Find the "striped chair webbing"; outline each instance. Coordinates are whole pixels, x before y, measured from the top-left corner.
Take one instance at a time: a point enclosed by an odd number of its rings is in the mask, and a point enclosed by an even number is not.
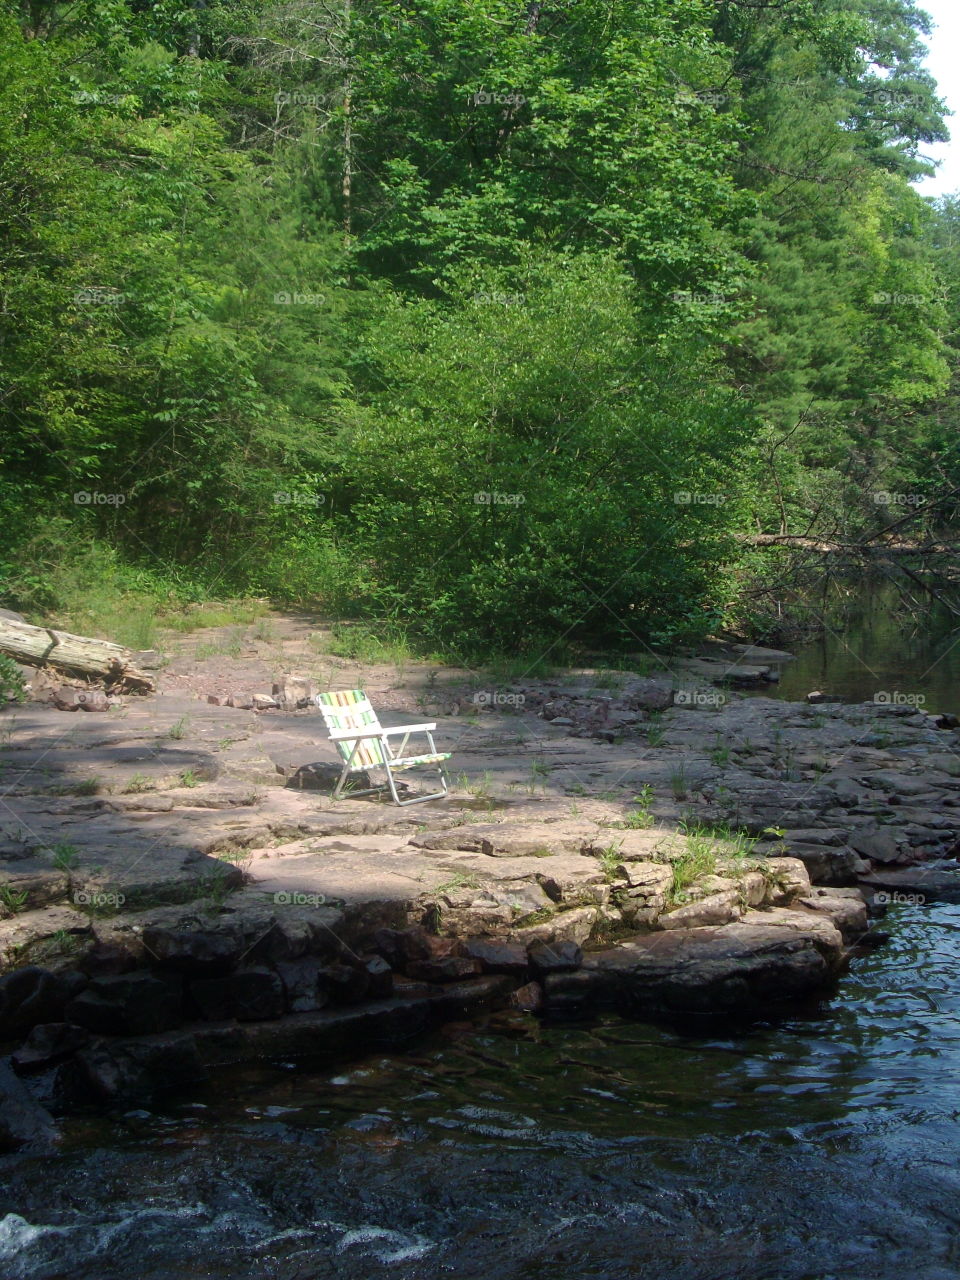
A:
[[[380,728],[380,722],[367,697],[359,689],[317,694],[317,702],[329,731]],[[352,754],[356,740],[345,739],[335,743],[344,762],[349,761],[352,768],[383,766],[384,760],[381,742],[376,739],[361,740],[356,751]]]

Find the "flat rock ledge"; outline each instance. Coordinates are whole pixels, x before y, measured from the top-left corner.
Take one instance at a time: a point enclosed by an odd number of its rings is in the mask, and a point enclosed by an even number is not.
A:
[[[453,748],[463,774],[446,802],[405,809],[349,797],[331,803],[332,750],[312,710],[278,708],[268,715],[166,695],[81,718],[52,706],[19,708],[0,749],[7,786],[0,846],[0,1049],[11,1068],[0,1075],[0,1147],[50,1144],[57,1116],[90,1106],[137,1105],[234,1062],[281,1057],[341,1056],[404,1042],[439,1024],[508,1007],[532,1015],[583,1017],[607,1007],[641,1018],[764,1017],[825,992],[853,949],[876,941],[870,919],[898,901],[960,900],[960,734],[944,719],[895,707],[798,705],[687,689],[663,690],[634,680],[614,698],[586,684],[524,689],[526,713],[447,716],[437,744]],[[588,712],[598,723],[588,739],[577,717]]]

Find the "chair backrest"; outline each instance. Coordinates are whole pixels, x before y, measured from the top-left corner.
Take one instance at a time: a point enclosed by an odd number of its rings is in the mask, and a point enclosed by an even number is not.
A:
[[[321,711],[328,731],[340,731],[352,729],[380,729],[380,722],[366,695],[360,689],[317,694],[315,700]],[[355,753],[352,752],[357,739],[342,739],[335,744],[344,762],[350,761],[351,767],[382,766],[384,761],[381,743],[376,739],[365,739],[360,741]]]

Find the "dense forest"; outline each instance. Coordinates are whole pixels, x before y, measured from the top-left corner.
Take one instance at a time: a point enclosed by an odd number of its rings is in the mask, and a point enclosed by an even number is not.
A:
[[[960,201],[922,199],[910,183],[932,169],[923,149],[946,136],[943,105],[923,61],[930,20],[906,0],[79,0],[1,3],[0,240],[3,437],[0,482],[1,602],[42,618],[74,617],[78,598],[128,600],[149,613],[208,596],[259,595],[403,628],[432,650],[461,655],[572,645],[666,644],[705,635],[739,612],[756,626],[742,589],[789,566],[759,544],[800,538],[863,542],[894,528],[916,538],[939,536],[960,514],[956,354],[960,341]]]

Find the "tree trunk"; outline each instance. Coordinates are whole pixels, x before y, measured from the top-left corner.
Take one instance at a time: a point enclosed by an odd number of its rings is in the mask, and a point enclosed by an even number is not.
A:
[[[50,665],[68,674],[102,678],[108,685],[138,692],[150,692],[155,688],[153,678],[133,665],[133,653],[128,649],[110,642],[34,626],[29,624],[0,617],[0,651],[27,665],[38,666]]]

